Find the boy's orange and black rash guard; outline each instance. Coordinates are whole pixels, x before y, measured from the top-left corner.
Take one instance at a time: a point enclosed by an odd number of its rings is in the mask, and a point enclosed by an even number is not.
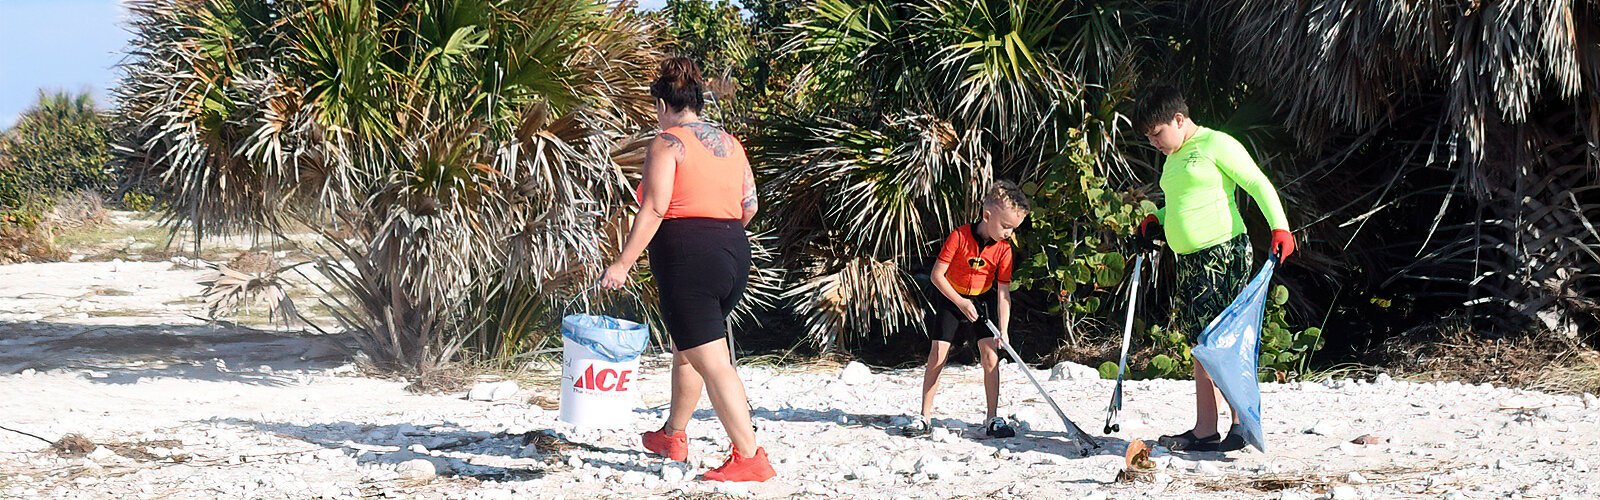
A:
[[[1012,247],[1008,241],[995,241],[976,236],[976,224],[968,224],[958,228],[947,237],[939,254],[938,261],[949,265],[944,276],[955,291],[964,296],[979,296],[995,287],[995,283],[1008,284],[1012,281],[1013,263]]]

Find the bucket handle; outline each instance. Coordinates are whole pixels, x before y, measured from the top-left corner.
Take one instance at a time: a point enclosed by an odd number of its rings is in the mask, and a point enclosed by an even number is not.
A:
[[[567,312],[572,310],[572,307],[580,298],[583,302],[584,308],[583,310],[586,315],[594,311],[589,296],[599,288],[599,283],[597,282],[579,291],[577,296],[565,301],[560,311],[564,317]],[[634,299],[635,303],[643,305],[643,301],[640,295],[631,288],[627,287],[620,288]]]

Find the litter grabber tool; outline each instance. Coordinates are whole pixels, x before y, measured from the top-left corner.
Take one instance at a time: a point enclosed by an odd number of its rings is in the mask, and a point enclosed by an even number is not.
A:
[[[1112,397],[1107,410],[1107,417],[1103,432],[1109,434],[1120,431],[1120,412],[1123,406],[1123,385],[1135,314],[1145,255],[1141,253],[1137,256],[1129,288],[1125,326],[1120,355],[1116,380]]]
[[[998,329],[992,321],[985,317],[981,320],[993,334],[1001,347],[1015,363],[1064,424],[1070,437],[1080,444],[1080,450],[1086,455],[1090,449],[1099,449],[1099,445],[1096,441],[1066,416],[1051,396],[1036,379],[1020,356],[1001,335]]]

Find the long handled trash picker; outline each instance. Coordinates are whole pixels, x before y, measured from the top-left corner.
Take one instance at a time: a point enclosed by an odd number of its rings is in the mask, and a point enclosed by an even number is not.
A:
[[[1001,335],[994,323],[986,317],[981,319],[994,335],[999,344],[1016,364],[1064,424],[1070,437],[1081,444],[1080,449],[1082,453],[1087,454],[1089,449],[1096,449],[1100,447],[1097,442],[1067,417],[1050,395],[1036,379],[1020,356]]]
[[[1140,254],[1136,259],[1129,291],[1126,320],[1115,386],[1108,410],[1106,422],[1103,432],[1107,434],[1120,431],[1120,411],[1123,406],[1123,383],[1131,337],[1143,265],[1146,256]]]

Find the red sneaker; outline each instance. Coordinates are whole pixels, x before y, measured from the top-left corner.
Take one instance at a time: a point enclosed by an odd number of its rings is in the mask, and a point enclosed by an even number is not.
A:
[[[771,466],[764,448],[758,448],[755,454],[748,458],[740,457],[737,451],[731,452],[729,459],[721,466],[704,473],[703,478],[708,481],[749,482],[762,482],[775,476],[775,471]]]
[[[669,435],[662,430],[646,432],[641,434],[642,442],[645,449],[652,453],[663,456],[674,461],[686,461],[688,452],[688,438],[685,432],[679,431]]]

